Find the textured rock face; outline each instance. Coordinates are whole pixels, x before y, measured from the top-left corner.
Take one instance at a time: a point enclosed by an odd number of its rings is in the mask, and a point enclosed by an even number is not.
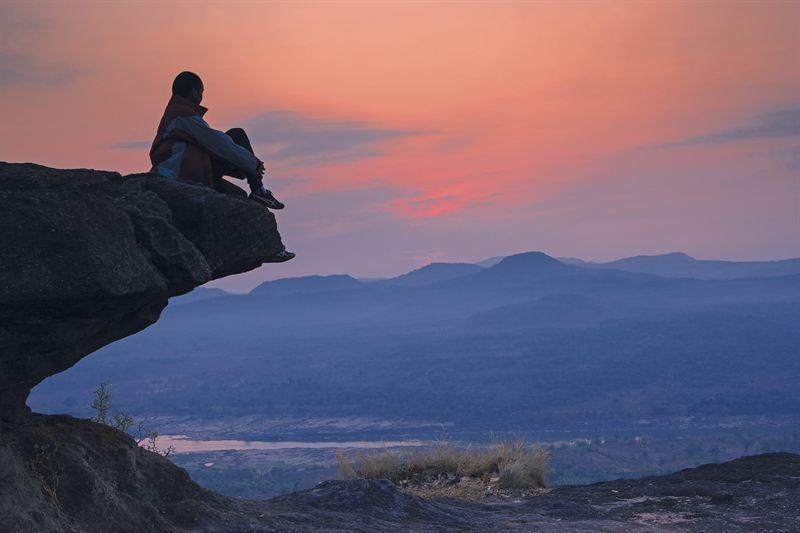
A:
[[[122,176],[116,173],[90,170],[57,170],[37,165],[0,163],[0,420],[19,421],[26,412],[25,401],[31,388],[47,377],[67,369],[88,354],[113,341],[136,332],[155,322],[171,296],[182,294],[212,279],[253,269],[283,248],[273,215],[253,203],[184,182],[145,175]]]

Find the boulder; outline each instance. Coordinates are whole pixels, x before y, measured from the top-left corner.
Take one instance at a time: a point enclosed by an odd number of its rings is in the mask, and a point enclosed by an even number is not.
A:
[[[0,420],[20,421],[28,411],[24,403],[31,389],[45,378],[66,369],[102,346],[141,330],[155,322],[171,296],[182,294],[211,280],[256,268],[284,248],[273,215],[253,202],[217,192],[200,185],[144,174],[122,176],[118,173],[84,169],[59,170],[33,164],[0,163]]]

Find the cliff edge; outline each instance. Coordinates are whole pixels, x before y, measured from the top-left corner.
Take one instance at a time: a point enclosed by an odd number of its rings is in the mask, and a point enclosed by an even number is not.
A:
[[[0,366],[0,420],[19,422],[26,414],[25,401],[31,389],[45,378],[69,368],[86,355],[111,342],[141,330],[155,322],[171,296],[182,294],[210,280],[256,268],[284,247],[273,215],[258,205],[185,182],[140,174],[122,177],[119,173],[90,170],[58,170],[33,164],[0,163]]]

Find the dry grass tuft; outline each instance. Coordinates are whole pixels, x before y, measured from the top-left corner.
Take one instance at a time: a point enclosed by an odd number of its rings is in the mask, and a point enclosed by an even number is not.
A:
[[[403,487],[420,487],[432,484],[456,485],[460,483],[462,478],[471,478],[470,484],[475,485],[475,479],[485,484],[496,483],[499,488],[517,491],[544,487],[547,471],[548,451],[539,448],[527,446],[523,440],[498,443],[485,447],[474,447],[458,448],[450,444],[442,444],[400,458],[386,450],[378,454],[359,454],[353,459],[341,454],[336,454],[341,474],[345,479],[357,478],[388,479]]]
[[[501,488],[505,488],[515,490],[521,490],[538,487],[544,487],[545,483],[546,467],[547,454],[542,453],[538,454],[528,454],[518,459],[501,466],[499,473],[499,480],[498,484]]]

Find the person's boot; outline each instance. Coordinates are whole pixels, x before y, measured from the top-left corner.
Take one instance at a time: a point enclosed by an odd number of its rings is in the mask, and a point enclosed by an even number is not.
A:
[[[271,192],[262,186],[256,187],[253,188],[249,196],[250,199],[262,205],[267,208],[272,209],[279,210],[285,207],[283,203],[277,200]]]
[[[295,254],[284,249],[279,252],[265,261],[267,263],[280,263],[288,261],[294,258],[296,254]]]

